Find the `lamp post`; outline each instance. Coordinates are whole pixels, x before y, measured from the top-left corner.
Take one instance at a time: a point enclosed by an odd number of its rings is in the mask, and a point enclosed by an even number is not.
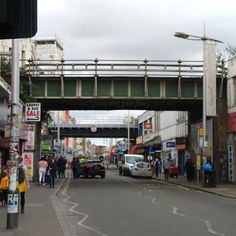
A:
[[[128,116],[127,127],[128,135],[127,140],[128,138],[127,145],[127,152],[129,155],[130,149],[130,118],[129,109],[128,111]]]
[[[207,50],[207,42],[222,43],[224,43],[222,41],[215,39],[207,37],[205,34],[205,32],[203,36],[199,36],[187,34],[182,32],[177,32],[173,35],[176,37],[188,40],[198,41],[202,41],[203,43],[203,106],[202,119],[203,133],[202,156],[202,160],[205,159],[206,153],[207,142],[206,137],[206,124],[207,108],[206,104],[207,100],[207,83],[206,85],[208,75],[207,74],[208,66],[206,61],[208,60],[207,55],[209,53]],[[214,112],[215,112],[216,108],[213,108]],[[204,180],[204,172],[203,175],[203,179],[201,180]],[[196,181],[199,181],[199,176],[198,174],[198,180]],[[215,57],[215,50],[214,52],[214,58]],[[216,58],[213,60],[216,61]]]

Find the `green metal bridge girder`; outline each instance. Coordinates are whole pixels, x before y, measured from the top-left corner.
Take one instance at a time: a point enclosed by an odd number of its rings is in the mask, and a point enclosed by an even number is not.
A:
[[[24,79],[28,81],[30,86],[30,96],[41,102],[48,109],[67,109],[78,109],[117,109],[130,109],[185,110],[189,107],[202,104],[203,90],[202,82],[203,72],[202,62],[193,62],[171,61],[164,62],[156,61],[128,61],[123,62],[117,61],[101,61],[95,60],[87,62],[70,62],[66,63],[63,61],[46,63],[38,62],[32,66],[32,64],[28,64],[25,69],[26,73]],[[217,88],[217,97],[225,95],[226,76],[224,70],[218,68],[216,76]],[[70,103],[77,103],[78,107]],[[180,100],[183,105],[180,105]]]
[[[169,78],[149,78],[147,81],[147,94],[145,94],[145,83],[144,78],[112,78],[114,77],[107,78],[97,77],[97,87],[95,84],[95,78],[83,78],[79,77],[75,78],[64,78],[62,82],[60,77],[55,77],[51,79],[41,77],[40,80],[36,78],[31,79],[32,81],[32,96],[36,98],[79,98],[94,97],[98,98],[101,97],[118,98],[120,97],[127,98],[131,97],[142,98],[148,97],[153,98],[191,98],[195,99],[202,98],[202,81],[200,78],[196,79],[188,79],[182,80],[179,87],[178,79]]]

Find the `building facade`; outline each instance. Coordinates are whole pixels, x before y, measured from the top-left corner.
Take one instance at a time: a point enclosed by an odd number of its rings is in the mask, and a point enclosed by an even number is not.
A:
[[[236,55],[229,60],[228,65],[228,69],[227,90],[227,94],[228,114],[228,130],[227,151],[227,155],[228,175],[229,181],[235,183],[236,181],[236,129]]]

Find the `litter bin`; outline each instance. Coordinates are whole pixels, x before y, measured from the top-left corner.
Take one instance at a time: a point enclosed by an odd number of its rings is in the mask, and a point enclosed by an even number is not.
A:
[[[205,171],[204,174],[204,182],[203,187],[216,187],[216,171],[214,170],[210,171]]]

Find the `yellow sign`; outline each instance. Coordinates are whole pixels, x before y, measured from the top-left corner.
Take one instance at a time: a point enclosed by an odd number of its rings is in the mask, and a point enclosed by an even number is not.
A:
[[[200,170],[201,168],[201,157],[202,156],[198,155],[196,157],[196,166],[197,170]]]
[[[199,136],[202,137],[203,137],[203,128],[199,128],[198,131]],[[204,135],[207,135],[207,128],[206,130],[206,134]]]

